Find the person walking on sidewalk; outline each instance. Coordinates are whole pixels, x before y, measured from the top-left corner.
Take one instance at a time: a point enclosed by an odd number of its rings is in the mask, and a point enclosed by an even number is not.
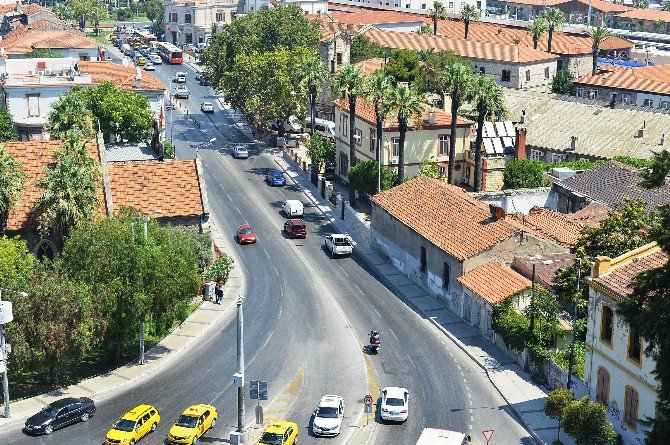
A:
[[[220,284],[217,281],[215,289],[216,301],[217,304],[221,304],[223,299],[223,290]]]

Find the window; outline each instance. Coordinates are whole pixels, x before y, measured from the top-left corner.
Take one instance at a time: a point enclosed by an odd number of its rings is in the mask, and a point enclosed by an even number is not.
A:
[[[170,13],[169,21],[173,23],[177,23],[178,21],[178,14],[175,12],[171,12],[173,13]]]
[[[377,143],[376,136],[376,129],[370,129],[370,139],[369,137],[370,143],[370,152],[375,152],[377,147],[376,148]]]
[[[593,89],[590,89],[589,92],[589,98],[592,99],[597,99],[598,95],[598,94],[597,90]]]
[[[545,79],[549,79],[550,77],[550,71],[549,67],[546,67],[544,73]]]
[[[653,99],[644,99],[643,105],[647,107],[652,107],[654,106],[653,101]]]
[[[613,330],[614,315],[613,311],[610,306],[602,305],[600,338],[605,343],[607,343],[611,346],[612,342]]]
[[[529,82],[531,81],[531,72],[530,70],[526,70],[526,81]]]
[[[355,145],[360,146],[362,145],[362,132],[360,129],[356,128],[355,127],[353,131],[354,137]]]
[[[624,104],[630,104],[631,102],[631,98],[630,93],[622,93],[621,97]]]
[[[392,163],[396,164],[398,163],[399,149],[399,145],[400,139],[398,138],[392,138],[392,159],[393,157]]]
[[[411,5],[411,3],[410,5],[409,3],[404,6],[408,9],[410,9]]]
[[[90,61],[90,55],[86,54],[79,54],[79,60],[82,61]]]
[[[26,94],[28,109],[28,116],[35,117],[40,116],[39,98],[39,94]]]
[[[449,140],[450,136],[448,135],[439,135],[438,140],[439,144],[438,151],[438,155],[448,155],[449,151]]]
[[[454,2],[449,2],[449,4],[448,8],[452,10],[454,9]]]
[[[577,97],[584,97],[584,88],[582,87],[578,87],[576,90]]]
[[[446,177],[447,175],[447,168],[444,166],[440,166],[440,172],[443,177]]]
[[[636,328],[631,325],[629,333],[628,350],[628,358],[640,365],[641,359],[641,351],[642,349],[641,338]]]
[[[670,109],[670,101],[661,101],[660,104],[660,108],[666,109]]]
[[[483,75],[484,73],[485,75],[485,67],[481,66],[480,68],[479,66],[479,73]]]
[[[216,21],[219,22],[225,21],[225,12],[217,12],[216,15]]]
[[[420,272],[422,273],[426,273],[427,266],[426,249],[425,247],[421,247],[420,256]]]
[[[511,79],[511,70],[502,70],[502,73],[501,80],[505,82],[509,82]]]
[[[638,410],[639,404],[639,395],[637,391],[633,388],[627,385],[625,390],[624,409],[624,423],[632,429],[632,430],[637,431]]]
[[[563,61],[564,60],[560,59],[558,60],[557,61],[557,71],[559,71],[563,69]]]
[[[610,379],[610,375],[608,371],[603,367],[599,367],[597,371],[596,399],[596,401],[606,407],[608,406],[609,402]]]
[[[191,33],[186,33],[185,36],[185,43],[188,44],[192,44],[193,40],[192,35]]]
[[[348,125],[349,127],[348,120],[348,116],[344,114],[342,114],[342,124],[343,122],[342,129],[343,127],[342,135],[345,137],[349,136],[348,135]]]
[[[421,5],[421,9],[423,10],[427,9],[427,3],[426,5],[425,3]]]
[[[541,160],[544,156],[543,152],[539,150],[537,150],[531,149],[531,151],[530,156],[531,160]]]
[[[551,153],[551,162],[553,163],[557,163],[564,162],[566,159],[566,155],[564,154]]]
[[[186,13],[184,16],[184,23],[190,24],[191,22],[191,15],[190,13]]]
[[[448,289],[450,278],[450,267],[448,263],[444,262],[443,267],[443,278],[442,276],[443,281],[442,286],[444,289]]]

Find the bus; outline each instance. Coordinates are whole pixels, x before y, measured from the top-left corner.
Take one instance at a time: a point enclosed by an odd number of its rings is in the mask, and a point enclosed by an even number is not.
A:
[[[183,64],[183,51],[175,45],[165,42],[158,42],[157,46],[159,54],[165,61],[171,64]]]
[[[135,30],[134,34],[141,42],[148,45],[152,42],[157,41],[157,37],[155,35],[148,31],[140,30]]]

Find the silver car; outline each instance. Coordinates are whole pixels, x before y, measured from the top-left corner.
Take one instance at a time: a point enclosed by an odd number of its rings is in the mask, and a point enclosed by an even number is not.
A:
[[[236,145],[233,149],[233,157],[237,159],[247,159],[249,156],[249,152],[246,146],[242,145]]]

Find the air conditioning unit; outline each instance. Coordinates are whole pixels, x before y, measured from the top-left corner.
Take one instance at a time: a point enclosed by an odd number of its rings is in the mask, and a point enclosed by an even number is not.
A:
[[[398,164],[398,157],[393,157],[391,160],[391,164]]]
[[[43,73],[43,75],[47,76],[51,76],[52,74],[52,70],[50,69],[45,69]]]

